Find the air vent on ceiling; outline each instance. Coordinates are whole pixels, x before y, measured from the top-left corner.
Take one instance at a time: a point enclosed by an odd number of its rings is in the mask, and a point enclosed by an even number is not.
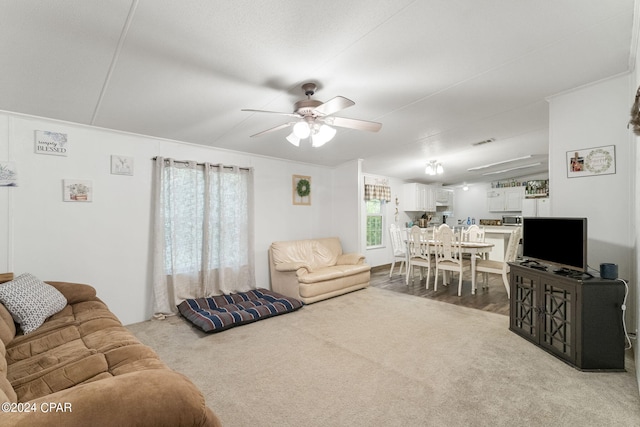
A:
[[[473,146],[477,146],[493,142],[495,141],[495,138],[490,138],[485,140],[477,142],[470,144]]]

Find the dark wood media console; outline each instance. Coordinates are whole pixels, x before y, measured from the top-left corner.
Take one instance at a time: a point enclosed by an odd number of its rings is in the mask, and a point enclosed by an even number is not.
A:
[[[622,308],[625,292],[624,284],[620,281],[603,279],[598,277],[584,278],[554,273],[551,268],[539,265],[534,268],[519,262],[510,263],[510,330],[514,332],[576,368],[586,371],[624,371],[624,354],[625,340],[622,316],[623,312]]]

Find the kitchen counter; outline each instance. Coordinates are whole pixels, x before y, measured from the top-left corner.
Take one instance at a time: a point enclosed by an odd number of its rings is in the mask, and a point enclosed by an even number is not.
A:
[[[485,242],[494,244],[494,248],[489,254],[489,259],[502,262],[504,261],[510,235],[518,226],[484,226],[485,234]]]
[[[485,228],[485,233],[499,233],[510,234],[517,226],[480,226]]]

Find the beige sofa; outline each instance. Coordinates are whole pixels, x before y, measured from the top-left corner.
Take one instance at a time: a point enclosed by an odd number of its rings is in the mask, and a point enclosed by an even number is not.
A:
[[[14,322],[13,315],[4,305],[0,304],[0,410],[0,425],[5,426],[172,426],[220,426],[219,420],[205,404],[204,396],[187,377],[168,368],[158,357],[153,350],[136,339],[96,295],[95,289],[87,285],[58,282],[46,282],[62,294],[62,310],[52,315],[37,329],[24,334]],[[9,273],[0,275],[0,286],[8,286],[13,276]]]
[[[351,253],[343,254],[340,240],[336,237],[327,238],[291,241],[283,241],[273,242],[269,249],[269,258],[272,290],[286,296],[299,299],[307,304],[367,287],[370,281],[370,266],[365,263],[365,258],[362,254]]]

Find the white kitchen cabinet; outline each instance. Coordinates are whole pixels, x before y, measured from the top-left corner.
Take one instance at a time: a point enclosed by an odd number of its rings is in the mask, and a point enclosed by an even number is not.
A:
[[[436,191],[436,206],[442,206],[451,207],[450,210],[452,210],[453,202],[453,191],[446,189],[438,188]]]
[[[492,189],[487,192],[487,206],[489,211],[494,212],[518,212],[522,210],[522,202],[524,198],[525,191],[525,187],[507,187],[505,188],[498,188]]]
[[[505,211],[511,212],[518,211],[522,211],[522,202],[524,198],[525,194],[525,187],[513,187],[509,188],[505,188]]]
[[[404,211],[436,211],[436,195],[435,190],[433,187],[423,184],[415,183],[403,184],[403,194],[402,207]]]
[[[500,212],[504,211],[504,193],[503,189],[493,189],[487,192],[487,207],[490,212]]]

